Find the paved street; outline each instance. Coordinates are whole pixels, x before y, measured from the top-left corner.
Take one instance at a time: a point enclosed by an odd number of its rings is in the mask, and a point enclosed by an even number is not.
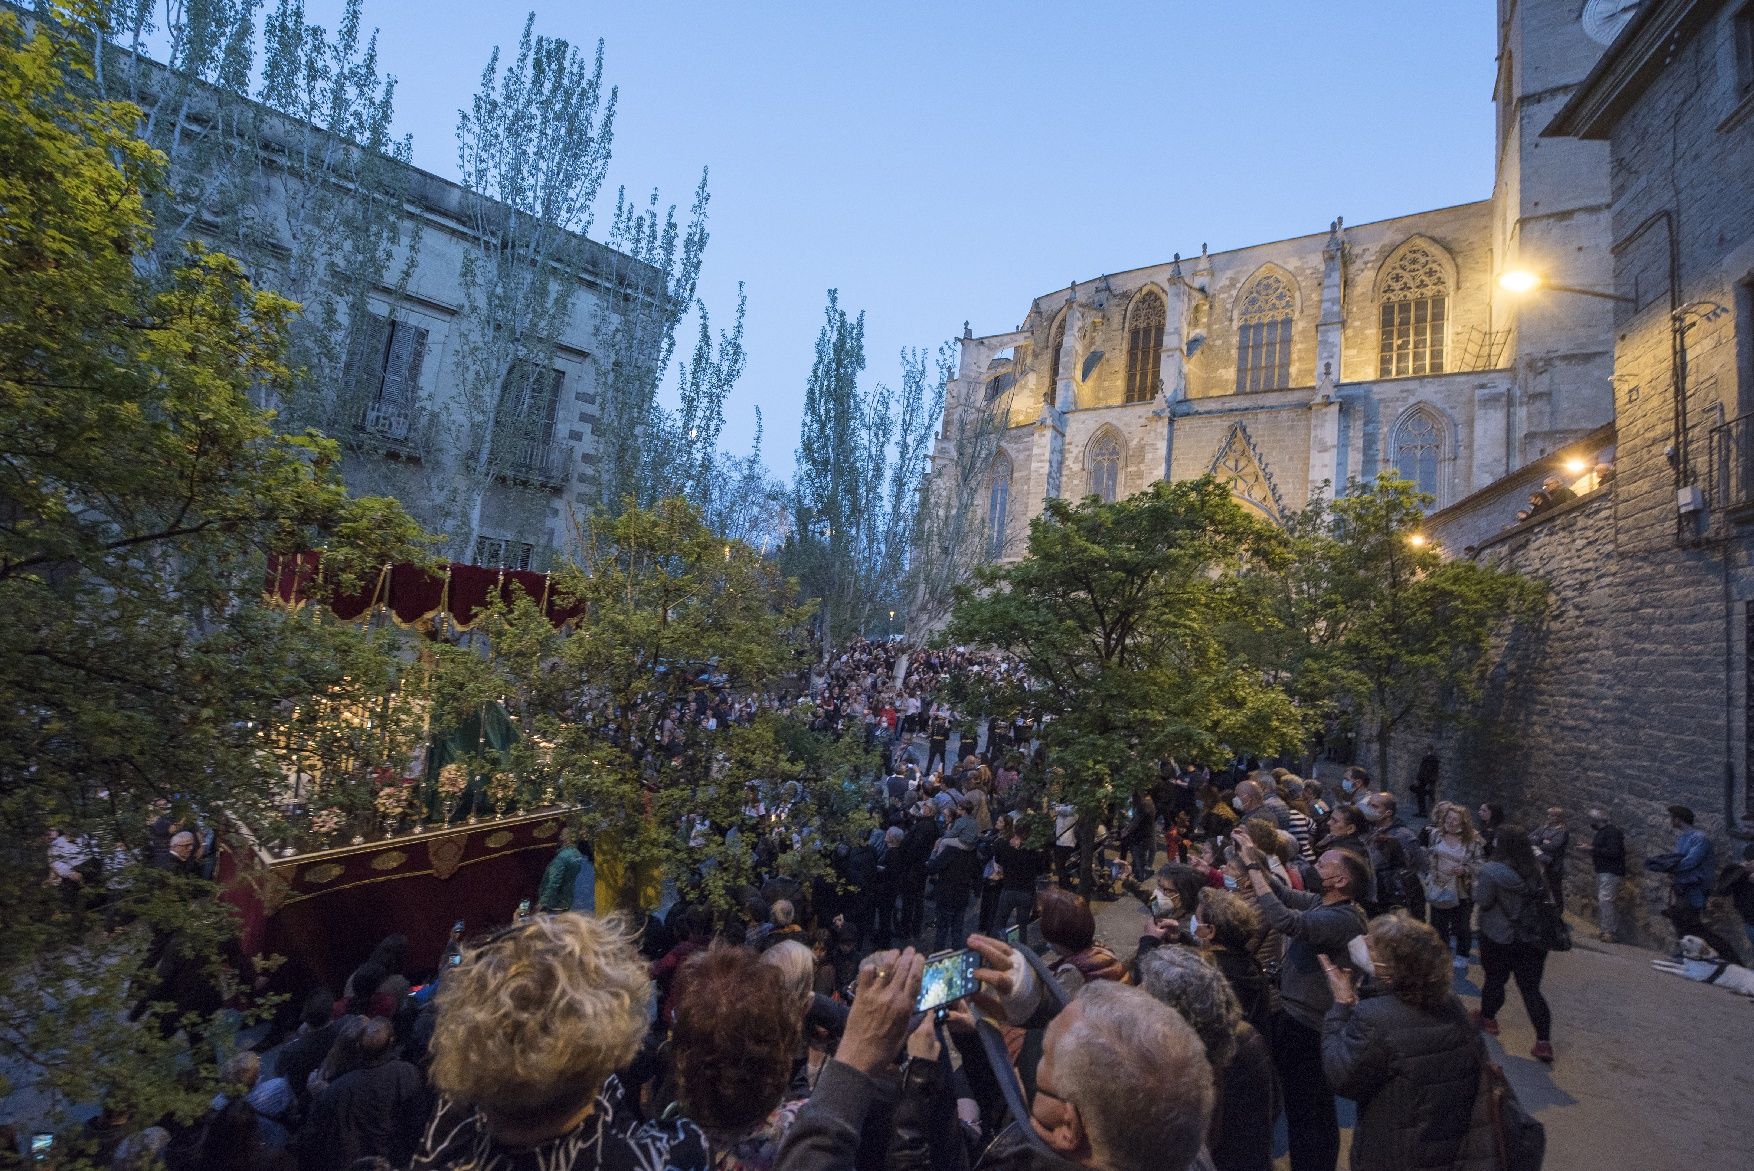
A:
[[[1547,1126],[1549,1152],[1543,1171],[1702,1171],[1754,1165],[1754,1142],[1742,1113],[1754,1098],[1754,1001],[1652,970],[1653,951],[1596,942],[1575,922],[1579,939],[1573,952],[1551,956],[1543,986],[1554,1014],[1555,1064],[1549,1069],[1527,1055],[1534,1038],[1513,985],[1499,1020],[1503,1036],[1489,1043],[1524,1105]],[[1137,901],[1128,898],[1097,906],[1101,936],[1126,953],[1132,948],[1140,918]],[[1457,987],[1469,1007],[1477,1006],[1481,971],[1476,963]]]

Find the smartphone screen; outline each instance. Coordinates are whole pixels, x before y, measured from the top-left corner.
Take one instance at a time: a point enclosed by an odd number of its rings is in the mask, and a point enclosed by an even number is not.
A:
[[[460,965],[462,957],[460,952],[453,951],[448,958],[448,965],[454,967]]]
[[[55,1135],[48,1133],[40,1133],[30,1136],[30,1155],[34,1161],[46,1161],[52,1150]]]
[[[1013,947],[1023,947],[1023,926],[1012,924],[1005,929],[1003,937],[1005,942]]]
[[[979,989],[974,973],[980,959],[972,950],[964,949],[930,957],[926,960],[922,976],[921,991],[916,1006],[916,1011],[930,1011],[969,995]]]

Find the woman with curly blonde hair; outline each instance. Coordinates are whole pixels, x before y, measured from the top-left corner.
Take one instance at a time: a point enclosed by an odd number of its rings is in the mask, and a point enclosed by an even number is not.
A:
[[[652,990],[645,963],[619,919],[568,913],[534,917],[465,948],[460,963],[449,971],[439,986],[430,1078],[441,1099],[412,1166],[417,1170],[465,1166],[472,1171],[628,1171],[656,1165],[675,1171],[703,1171],[709,1165],[703,1135],[691,1121],[642,1124],[626,1102],[616,1071],[631,1062],[648,1027]]]
[[[1454,1167],[1471,1120],[1469,1108],[1479,1085],[1481,1049],[1467,1014],[1451,990],[1453,976],[1447,947],[1432,928],[1399,911],[1371,920],[1365,940],[1377,992],[1361,999],[1348,973],[1321,958],[1335,1000],[1323,1023],[1322,1056],[1324,1074],[1336,1093],[1357,1101],[1358,1113],[1351,1151],[1351,1171],[1449,1171]]]
[[[1472,946],[1473,888],[1475,876],[1484,860],[1483,843],[1465,807],[1451,802],[1442,802],[1434,810],[1424,883],[1431,924],[1443,940],[1454,941],[1454,967],[1465,971]]]

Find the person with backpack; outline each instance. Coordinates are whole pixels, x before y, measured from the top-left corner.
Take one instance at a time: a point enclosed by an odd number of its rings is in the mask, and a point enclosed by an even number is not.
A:
[[[1476,1024],[1487,1034],[1498,1036],[1497,1014],[1505,1002],[1508,983],[1513,977],[1537,1038],[1530,1055],[1549,1064],[1555,1059],[1551,1039],[1551,1011],[1540,987],[1548,952],[1541,927],[1542,905],[1548,901],[1547,885],[1527,832],[1512,824],[1497,829],[1489,861],[1480,868],[1475,884],[1475,901],[1479,916],[1479,949],[1484,978]]]

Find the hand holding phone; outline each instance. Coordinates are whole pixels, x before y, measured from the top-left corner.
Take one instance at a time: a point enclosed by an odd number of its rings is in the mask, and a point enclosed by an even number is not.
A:
[[[979,956],[967,948],[956,951],[941,953],[928,958],[923,969],[920,994],[916,1004],[916,1011],[930,1012],[947,1004],[973,994],[980,987],[974,973],[979,964]]]

